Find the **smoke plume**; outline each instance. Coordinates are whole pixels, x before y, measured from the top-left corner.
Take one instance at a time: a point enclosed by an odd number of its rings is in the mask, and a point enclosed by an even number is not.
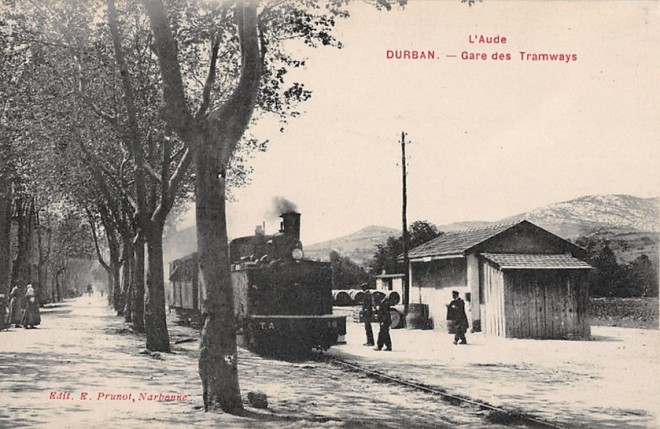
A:
[[[273,215],[276,217],[284,213],[291,212],[297,212],[297,206],[293,203],[285,198],[280,196],[276,196],[278,197],[273,198]]]

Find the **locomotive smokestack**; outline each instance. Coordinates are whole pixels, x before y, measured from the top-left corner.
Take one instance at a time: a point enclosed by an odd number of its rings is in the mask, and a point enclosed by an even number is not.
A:
[[[289,235],[295,237],[296,240],[300,241],[300,220],[301,214],[294,211],[290,211],[279,215],[282,219],[280,230],[281,233]]]

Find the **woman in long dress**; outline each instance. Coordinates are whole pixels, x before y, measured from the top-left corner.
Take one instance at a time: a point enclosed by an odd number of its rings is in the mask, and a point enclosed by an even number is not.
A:
[[[31,284],[27,286],[26,299],[26,307],[23,316],[22,325],[27,329],[31,329],[40,324],[40,317],[39,304],[37,300],[36,293],[33,288]]]
[[[20,292],[18,286],[14,286],[10,293],[9,311],[8,320],[8,326],[14,325],[15,327],[19,327],[21,323],[22,313],[21,305]]]

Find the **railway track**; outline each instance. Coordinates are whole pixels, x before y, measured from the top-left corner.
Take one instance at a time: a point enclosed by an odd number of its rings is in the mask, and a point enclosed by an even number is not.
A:
[[[378,381],[397,385],[440,397],[444,400],[454,405],[459,405],[463,404],[472,406],[489,412],[488,419],[493,423],[498,423],[506,425],[522,425],[526,427],[558,429],[567,429],[563,426],[542,420],[527,414],[509,410],[491,405],[487,403],[449,393],[440,388],[426,385],[417,382],[386,374],[380,371],[367,368],[357,364],[339,358],[326,355],[322,355],[318,358],[333,365],[341,367],[348,371],[363,374]]]

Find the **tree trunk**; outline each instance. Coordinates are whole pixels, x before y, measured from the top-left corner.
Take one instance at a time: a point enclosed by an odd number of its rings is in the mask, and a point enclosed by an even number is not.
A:
[[[162,239],[163,228],[159,225],[153,225],[150,229],[147,239],[148,258],[147,275],[147,287],[145,297],[145,325],[147,340],[147,349],[153,351],[170,352],[170,345],[166,319],[165,304],[164,276]]]
[[[9,180],[4,177],[4,172],[0,172],[0,293],[9,296],[10,288],[11,246],[10,234],[11,224],[11,186]]]
[[[108,286],[108,296],[111,296],[114,292],[114,286],[115,282],[114,281],[113,275],[114,269],[113,271],[112,266],[109,266],[106,270]],[[86,294],[86,291],[82,292]]]
[[[62,300],[62,294],[61,287],[62,279],[62,275],[64,271],[59,271],[61,272],[56,273],[56,283],[55,285],[56,301],[59,302]]]
[[[145,328],[144,321],[144,264],[145,257],[144,248],[144,242],[140,237],[136,242],[134,248],[134,254],[135,256],[133,270],[133,282],[132,307],[133,311],[132,318],[132,327],[138,332],[144,332]]]
[[[241,399],[237,367],[237,351],[233,297],[228,250],[225,208],[225,187],[224,172],[220,172],[208,150],[211,145],[203,141],[196,156],[196,224],[198,245],[199,281],[201,289],[203,326],[200,347],[199,372],[202,382],[205,411],[220,409],[226,412],[236,414],[243,409]]]
[[[118,316],[121,316],[123,311],[123,306],[121,298],[120,273],[120,263],[117,261],[112,261],[111,263],[113,286],[113,292],[112,297],[108,293],[108,303],[112,305]]]
[[[0,169],[0,293],[8,297],[10,292],[11,246],[10,232],[11,230],[11,211],[12,191],[9,166],[10,164],[10,157],[11,145],[4,126],[0,130],[3,135],[0,138]]]
[[[42,306],[44,304],[48,301],[47,280],[47,267],[45,253],[43,248],[42,231],[42,227],[38,223],[37,227],[38,267],[38,289],[37,293],[39,297],[39,302]]]
[[[23,198],[18,198],[15,203],[17,212],[17,255],[12,266],[11,284],[15,285],[25,285],[31,282],[29,270],[29,255],[33,229],[34,203],[28,196],[28,202],[24,201]]]
[[[47,266],[45,265],[40,269],[39,274],[40,279],[39,281],[40,291],[40,295],[44,298],[40,302],[42,305],[48,303],[50,298],[48,291],[48,273]]]
[[[124,316],[126,322],[131,323],[132,321],[132,313],[133,275],[132,271],[133,259],[133,249],[130,240],[124,241],[124,248],[123,252],[124,256],[123,275],[122,274],[123,286],[123,290],[125,299]]]

